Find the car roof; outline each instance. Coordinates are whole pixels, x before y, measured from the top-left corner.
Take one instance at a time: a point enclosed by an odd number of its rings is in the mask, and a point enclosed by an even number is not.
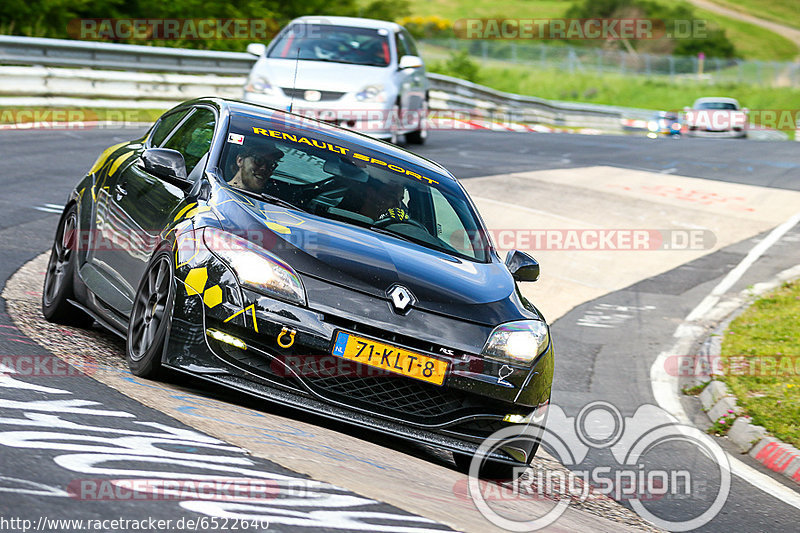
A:
[[[335,16],[304,16],[292,20],[289,24],[298,23],[312,23],[322,25],[336,25],[375,29],[383,29],[397,31],[402,27],[394,22],[373,19]]]
[[[439,164],[389,143],[383,142],[363,134],[328,123],[269,107],[237,100],[218,97],[207,97],[184,102],[181,106],[195,105],[203,103],[212,105],[221,110],[226,108],[231,115],[260,115],[264,120],[278,122],[285,122],[287,116],[297,119],[291,126],[313,132],[315,125],[325,129],[325,133],[346,142],[350,142],[376,151],[382,152],[399,160],[404,160],[416,165],[421,168],[436,173],[438,177],[446,178],[454,186],[458,181],[448,170]]]
[[[702,97],[695,100],[694,105],[711,102],[729,103],[734,104],[738,107],[740,103],[736,99],[727,97]]]

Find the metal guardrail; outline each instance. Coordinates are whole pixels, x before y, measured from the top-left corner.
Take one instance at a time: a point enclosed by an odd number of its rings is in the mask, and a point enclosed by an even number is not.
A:
[[[248,53],[210,51],[0,35],[0,65],[31,65],[26,67],[0,67],[0,96],[13,97],[17,105],[26,96],[55,99],[62,103],[65,98],[95,98],[116,101],[124,108],[123,101],[162,101],[166,106],[193,97],[211,94],[239,97],[246,77],[256,58]],[[620,120],[623,116],[637,118],[651,115],[652,111],[608,106],[554,101],[506,93],[448,76],[429,74],[431,94],[431,108],[435,110],[466,110],[484,118],[572,127],[587,127],[615,131],[621,129]]]
[[[557,101],[502,92],[480,85],[456,78],[437,74],[428,74],[431,87],[432,108],[460,108],[472,109],[479,113],[484,113],[489,117],[499,117],[509,121],[543,123],[559,126],[578,127],[591,127],[609,130],[621,130],[620,120],[624,117],[629,118],[649,118],[654,112],[653,110]]]
[[[247,74],[255,61],[254,56],[246,53],[196,50],[187,49],[68,40],[0,35],[0,64],[34,65],[72,67],[85,67],[99,69],[150,72],[173,72],[198,74],[243,75]]]

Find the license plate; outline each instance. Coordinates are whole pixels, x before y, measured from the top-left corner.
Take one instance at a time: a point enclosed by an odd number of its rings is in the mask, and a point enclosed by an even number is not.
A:
[[[376,341],[341,331],[337,333],[332,353],[336,356],[390,372],[438,385],[442,384],[447,373],[449,363],[444,361]]]

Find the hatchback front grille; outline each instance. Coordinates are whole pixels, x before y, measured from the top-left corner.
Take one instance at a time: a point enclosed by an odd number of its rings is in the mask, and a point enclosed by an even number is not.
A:
[[[332,101],[340,99],[345,94],[344,92],[326,91],[314,91],[320,93],[319,101]],[[290,98],[305,99],[305,97],[307,90],[305,89],[281,88],[285,95]]]
[[[347,403],[357,402],[360,407],[367,407],[380,412],[390,411],[401,418],[414,417],[429,418],[438,417],[454,413],[464,407],[464,395],[453,390],[428,384],[400,376],[385,375],[381,376],[356,377],[348,376],[314,377],[306,376],[305,381],[322,394],[329,397],[333,395],[348,398]]]

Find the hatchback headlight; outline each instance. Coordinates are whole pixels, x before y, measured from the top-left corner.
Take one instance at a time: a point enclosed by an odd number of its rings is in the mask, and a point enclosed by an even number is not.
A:
[[[256,76],[249,78],[245,86],[245,91],[250,92],[264,94],[268,95],[274,93],[275,89],[264,76]]]
[[[544,322],[536,320],[525,320],[503,324],[495,328],[489,337],[481,354],[492,359],[520,364],[529,364],[539,355],[547,349],[549,342],[549,328]]]
[[[286,263],[266,250],[248,241],[230,233],[212,228],[205,228],[203,232],[203,240],[205,245],[210,251],[224,260],[234,271],[240,283],[245,286],[272,297],[301,305],[306,305],[305,292],[301,280],[294,270]]]
[[[356,98],[360,101],[371,102],[386,102],[386,92],[383,85],[371,85],[364,88],[356,94]]]

